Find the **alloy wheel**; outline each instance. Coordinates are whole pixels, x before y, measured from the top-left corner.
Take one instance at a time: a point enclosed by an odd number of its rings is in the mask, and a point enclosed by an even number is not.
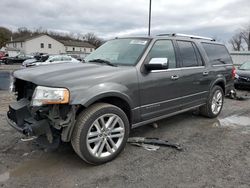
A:
[[[124,134],[125,130],[124,122],[122,120],[118,115],[114,114],[104,114],[96,119],[90,127],[86,138],[87,147],[90,153],[94,156],[98,158],[108,157],[109,156],[115,152],[120,146],[121,145],[124,138]]]
[[[214,114],[218,114],[220,111],[222,107],[223,99],[223,95],[221,91],[220,90],[216,90],[212,99],[212,103],[211,107],[212,111]]]

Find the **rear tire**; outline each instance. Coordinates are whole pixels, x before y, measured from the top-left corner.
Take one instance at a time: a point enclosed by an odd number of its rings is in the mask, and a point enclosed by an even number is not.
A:
[[[222,109],[224,102],[224,94],[223,90],[220,86],[216,85],[212,88],[206,103],[204,106],[200,107],[200,114],[209,118],[213,118],[217,117],[220,113]]]
[[[77,154],[84,160],[88,163],[92,164],[97,165],[113,160],[125,147],[129,134],[129,130],[130,128],[128,119],[125,113],[119,108],[113,105],[108,104],[104,103],[96,103],[80,113],[76,122],[72,136],[71,142],[74,149]]]

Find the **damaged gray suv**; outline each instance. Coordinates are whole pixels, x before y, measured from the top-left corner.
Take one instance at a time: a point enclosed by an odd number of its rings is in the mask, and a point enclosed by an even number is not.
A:
[[[135,127],[154,122],[167,117],[193,109],[199,109],[201,115],[211,118],[217,117],[221,111],[225,95],[232,89],[235,72],[231,58],[225,46],[209,38],[177,34],[168,34],[152,37],[118,38],[107,42],[92,53],[85,59],[85,63],[72,64],[64,63],[52,65],[47,65],[14,72],[11,88],[17,98],[17,102],[10,104],[7,119],[9,124],[29,138],[36,138],[45,137],[51,144],[59,140],[65,142],[71,142],[76,153],[85,161],[92,164],[102,164],[115,158],[124,148],[128,138],[130,130]]]

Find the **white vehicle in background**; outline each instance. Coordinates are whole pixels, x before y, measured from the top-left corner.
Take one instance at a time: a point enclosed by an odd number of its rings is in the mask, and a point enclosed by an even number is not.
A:
[[[23,63],[22,67],[24,68],[29,67],[43,65],[55,64],[60,63],[79,63],[80,61],[67,55],[47,55],[46,57],[42,56],[40,60],[37,60],[33,59],[33,61],[31,60]]]

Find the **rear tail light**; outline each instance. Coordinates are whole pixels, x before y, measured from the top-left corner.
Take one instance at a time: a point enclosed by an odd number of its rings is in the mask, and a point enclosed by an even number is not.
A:
[[[236,69],[233,65],[232,72],[232,78],[234,79],[236,75]]]

